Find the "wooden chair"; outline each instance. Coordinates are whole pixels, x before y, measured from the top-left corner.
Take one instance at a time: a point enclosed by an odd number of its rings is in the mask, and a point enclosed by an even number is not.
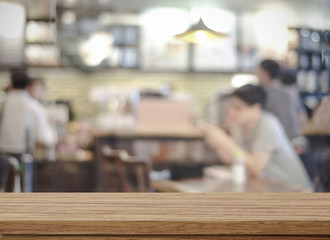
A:
[[[115,172],[117,184],[119,192],[148,192],[151,187],[149,176],[150,168],[150,162],[145,160],[138,159],[134,157],[129,155],[126,150],[115,150],[110,147],[106,145],[102,149],[102,154],[105,159],[111,164]]]
[[[17,159],[13,157],[9,156],[1,156],[0,162],[1,160],[0,188],[0,192],[20,192],[21,190],[20,176],[19,169],[19,163]]]

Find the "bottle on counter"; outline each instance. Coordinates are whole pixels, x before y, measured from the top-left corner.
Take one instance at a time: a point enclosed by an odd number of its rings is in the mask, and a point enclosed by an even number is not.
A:
[[[240,151],[235,153],[235,158],[231,166],[232,178],[233,183],[236,185],[244,185],[246,181],[246,170],[245,161],[242,151],[241,153]]]

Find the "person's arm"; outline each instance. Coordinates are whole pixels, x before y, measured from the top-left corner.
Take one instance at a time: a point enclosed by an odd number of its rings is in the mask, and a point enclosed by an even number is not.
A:
[[[235,157],[235,153],[240,152],[242,153],[245,160],[245,164],[248,172],[254,177],[258,177],[263,170],[267,164],[269,160],[271,155],[269,151],[257,151],[249,153],[242,148],[228,135],[221,129],[211,125],[203,125],[202,129],[206,142],[216,153],[223,163],[230,165],[234,161]]]

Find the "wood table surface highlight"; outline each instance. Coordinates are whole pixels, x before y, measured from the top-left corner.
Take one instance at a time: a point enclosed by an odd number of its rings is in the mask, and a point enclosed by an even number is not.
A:
[[[34,193],[26,194],[0,194],[0,235],[116,235],[157,235],[161,236],[170,235],[176,236],[199,235],[316,235],[330,236],[330,194],[312,193],[265,194],[215,193],[199,193],[195,194],[173,193],[56,193],[49,194]]]

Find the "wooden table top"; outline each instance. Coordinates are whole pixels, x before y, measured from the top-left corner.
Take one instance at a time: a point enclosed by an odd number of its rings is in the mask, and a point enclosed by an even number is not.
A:
[[[295,184],[279,181],[268,179],[248,178],[246,184],[242,186],[233,184],[231,179],[217,179],[209,177],[203,177],[201,178],[187,179],[175,181],[171,180],[162,180],[152,181],[152,186],[155,191],[162,192],[171,192],[194,193],[221,192],[230,192],[253,193],[261,193],[272,192],[276,193],[299,192],[310,192],[313,190],[302,186]]]
[[[200,193],[86,193],[30,193],[16,194],[0,193],[0,235],[15,234],[30,235],[122,235],[214,235],[221,234],[285,235],[289,234],[298,235],[330,235],[330,194],[320,193],[254,194],[226,193],[228,194],[210,193],[206,194]]]

